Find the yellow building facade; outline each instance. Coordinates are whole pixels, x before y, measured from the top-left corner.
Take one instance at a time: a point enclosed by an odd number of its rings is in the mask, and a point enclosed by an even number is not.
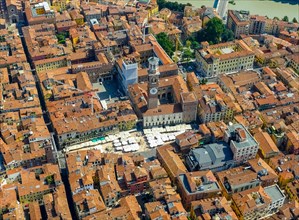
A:
[[[66,10],[67,6],[70,1],[68,0],[56,0],[52,1],[52,8],[58,10],[56,11],[61,11]]]
[[[159,12],[159,9],[158,5],[151,5],[151,6],[147,8],[148,14],[148,18],[149,18],[155,15]]]
[[[299,199],[297,189],[299,189],[299,182],[297,181],[293,181],[295,182],[291,182],[286,185],[285,191],[287,195],[288,195],[290,200],[294,200],[298,202],[299,202]]]

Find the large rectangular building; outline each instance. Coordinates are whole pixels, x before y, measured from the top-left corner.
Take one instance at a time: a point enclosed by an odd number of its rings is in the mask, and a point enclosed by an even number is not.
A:
[[[201,199],[207,198],[214,197],[219,194],[221,194],[221,189],[215,177],[211,171],[199,171],[195,172],[191,172],[183,174],[178,175],[178,189],[182,197],[182,203],[184,204],[185,208],[189,209],[192,201],[195,201]]]
[[[261,185],[261,181],[258,177],[258,174],[248,166],[249,167],[244,167],[240,166],[242,167],[237,167],[229,169],[224,171],[219,172],[218,171],[216,175],[219,181],[220,186],[221,184],[223,194],[224,194],[229,200],[231,196],[233,194],[239,193],[245,190],[251,189],[253,188]]]
[[[199,101],[199,106],[198,113],[200,120],[204,123],[212,121],[218,121],[222,120],[226,122],[231,121],[232,121],[234,115],[234,111],[233,107],[229,106],[220,96],[217,96],[217,98],[213,98],[207,95],[204,95]]]
[[[241,10],[241,11],[232,10],[228,10],[227,25],[228,28],[233,31],[234,35],[236,38],[240,38],[240,35],[244,35],[242,34],[248,35],[249,33],[249,28],[250,24],[249,17],[249,11],[245,11]]]
[[[138,63],[133,60],[129,60],[119,59],[119,61],[117,62],[118,78],[121,84],[123,91],[127,93],[128,89],[128,86],[134,84],[138,83]]]
[[[186,157],[185,161],[186,161],[187,166],[190,171],[199,170],[206,170],[219,171],[224,169],[228,169],[229,167],[233,166],[233,154],[229,146],[225,143],[219,142],[221,143],[216,143],[205,145],[202,147],[194,149],[192,149]]]
[[[299,24],[291,22],[288,22],[280,20],[274,19],[270,19],[265,16],[253,15],[251,15],[249,21],[250,19],[249,33],[252,34],[263,34],[265,33],[273,35],[277,35],[282,31],[295,31],[299,28]]]
[[[239,124],[230,124],[225,132],[224,139],[224,140],[230,144],[230,147],[234,155],[234,160],[237,162],[242,162],[255,158],[259,148],[259,144],[258,143],[244,126],[245,125]]]
[[[237,40],[235,41],[227,42],[214,45],[209,45],[208,41],[202,43],[202,49],[196,51],[196,60],[199,71],[206,77],[214,77],[220,74],[234,73],[239,71],[253,69],[254,56],[254,52],[241,40]]]

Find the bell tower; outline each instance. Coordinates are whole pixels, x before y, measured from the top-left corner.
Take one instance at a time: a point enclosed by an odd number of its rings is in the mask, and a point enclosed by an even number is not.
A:
[[[150,57],[148,60],[149,64],[148,77],[148,101],[147,99],[148,107],[147,105],[148,109],[158,108],[158,94],[159,82],[159,78],[160,74],[158,68],[159,63],[159,59],[156,57]]]

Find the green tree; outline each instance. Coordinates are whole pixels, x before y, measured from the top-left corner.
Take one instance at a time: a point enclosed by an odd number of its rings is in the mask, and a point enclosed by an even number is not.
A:
[[[282,19],[282,21],[284,21],[288,22],[289,20],[288,16],[284,16]]]
[[[236,5],[235,1],[234,0],[230,0],[229,3],[229,4]]]
[[[54,177],[55,176],[51,175],[46,177],[46,181],[48,185],[54,184]]]
[[[297,20],[295,16],[292,20],[292,22],[297,23],[299,22]]]
[[[192,48],[195,49],[199,49],[200,45],[196,40],[192,42]]]
[[[186,41],[186,47],[187,45],[187,41],[190,41],[191,43],[191,48],[194,49],[199,49],[200,45],[198,42],[197,35],[195,36],[190,36]]]
[[[221,42],[221,37],[225,29],[224,24],[223,26],[222,20],[216,17],[215,17],[211,19],[207,22],[205,29],[205,33],[206,31],[205,37],[206,37],[210,38],[208,40],[215,44]]]
[[[206,40],[208,40],[207,31],[204,29],[203,29],[198,33],[197,38],[198,42],[208,41]]]
[[[173,11],[184,12],[185,5],[186,6],[193,6],[190,3],[184,4],[176,2],[172,2],[164,0],[157,0],[157,4],[158,4],[160,10],[164,8],[167,8]]]
[[[60,44],[64,44],[67,37],[68,39],[69,37],[69,32],[62,32],[57,34],[56,33],[57,40],[58,38],[58,43]]]
[[[188,49],[184,51],[182,57],[185,59],[189,60],[194,57],[194,56],[190,49]]]
[[[189,48],[190,48],[191,44],[192,44],[190,40],[187,40],[186,43],[186,47]]]
[[[172,57],[174,50],[175,52],[175,47],[174,43],[170,40],[167,34],[163,32],[162,32],[158,34],[157,33],[156,38],[158,42],[165,51],[170,57]]]
[[[205,78],[203,78],[201,82],[199,83],[203,85],[204,85],[209,81]]]
[[[177,63],[179,61],[179,57],[175,56],[172,57],[172,58],[175,63]]]
[[[214,17],[207,22],[205,28],[202,29],[199,33],[197,38],[198,42],[208,41],[211,44],[217,44],[217,43],[230,41],[234,39],[234,35],[232,31],[226,28],[221,19]]]
[[[221,37],[223,42],[231,41],[234,40],[234,33],[230,30],[226,28],[225,29]]]

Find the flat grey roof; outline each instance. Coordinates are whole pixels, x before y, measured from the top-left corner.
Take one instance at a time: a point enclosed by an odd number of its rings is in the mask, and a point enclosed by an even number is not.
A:
[[[256,141],[246,128],[241,124],[233,124],[228,126],[228,131],[230,138],[232,135],[234,131],[238,128],[244,129],[244,130],[246,134],[246,140],[242,142],[232,141],[234,142],[236,147],[239,148],[247,147],[251,146],[258,145],[257,141]]]
[[[205,145],[202,147],[194,149],[192,151],[193,155],[200,165],[201,164],[213,163],[213,167],[216,166],[216,167],[222,163],[223,162],[229,161],[233,159],[233,154],[229,146],[229,145],[224,142],[218,142],[220,143],[216,143]]]
[[[213,162],[217,161],[218,160],[225,161],[234,159],[233,158],[233,154],[229,146],[229,145],[224,142],[220,142],[218,143],[209,144],[205,146],[204,146],[209,153]]]
[[[209,155],[207,150],[203,147],[202,148],[198,148],[191,151],[193,151],[193,154],[198,162],[199,162],[199,164],[211,163],[212,161],[211,157]]]
[[[272,199],[272,202],[277,201],[283,198],[285,198],[285,195],[283,194],[278,186],[279,185],[274,184],[276,185],[269,186],[264,188],[264,190],[268,196]]]

